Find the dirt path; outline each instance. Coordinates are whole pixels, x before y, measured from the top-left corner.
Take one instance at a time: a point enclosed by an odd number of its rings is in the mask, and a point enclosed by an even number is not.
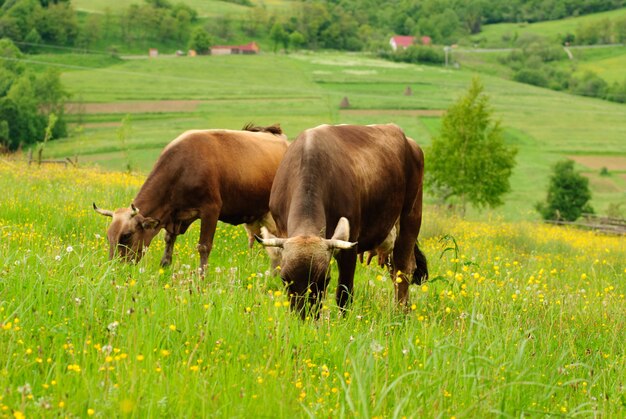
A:
[[[626,171],[626,157],[614,156],[588,156],[577,155],[573,156],[568,156],[568,158],[591,169],[598,170],[605,168],[610,171]]]
[[[192,112],[196,110],[198,105],[205,102],[201,100],[169,100],[165,101],[137,101],[106,103],[85,103],[81,104],[75,103],[70,103],[66,105],[66,112],[71,114],[74,113],[94,114],[105,113],[138,113],[161,112]]]
[[[407,109],[396,110],[392,109],[344,109],[340,111],[342,114],[351,115],[367,116],[374,115],[392,115],[415,116],[442,116],[445,112],[445,110],[429,109],[417,109],[413,110]]]

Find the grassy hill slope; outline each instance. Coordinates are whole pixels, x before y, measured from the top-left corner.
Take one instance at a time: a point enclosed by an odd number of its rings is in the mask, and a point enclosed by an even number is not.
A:
[[[506,23],[487,25],[483,26],[481,33],[470,37],[470,42],[488,48],[507,47],[511,45],[511,41],[527,34],[542,36],[554,41],[558,41],[568,33],[575,34],[576,30],[579,26],[604,19],[613,19],[626,17],[626,8],[587,15],[552,21],[548,21],[532,23]]]
[[[233,16],[242,15],[248,13],[251,7],[249,7],[234,3],[216,0],[179,0],[171,3],[177,3],[181,2],[188,5],[198,11],[199,16],[204,17],[211,17],[228,15]],[[103,13],[108,10],[112,13],[116,13],[132,4],[138,4],[143,3],[143,0],[115,1],[103,0],[71,0],[75,10],[90,13]],[[253,5],[267,8],[269,10],[281,10],[288,9],[293,0],[250,0]]]
[[[440,115],[468,86],[475,73],[434,67],[392,63],[358,54],[320,53],[316,54],[163,58],[126,61],[99,69],[87,68],[63,73],[63,83],[85,104],[86,112],[71,116],[74,122],[82,121],[84,128],[81,134],[49,144],[47,154],[61,157],[78,153],[83,161],[95,162],[112,169],[120,169],[129,165],[147,173],[163,146],[187,128],[238,128],[251,121],[262,125],[280,122],[291,139],[304,129],[324,123],[397,123],[420,144],[427,146],[438,129]],[[603,101],[568,95],[483,75],[483,80],[497,118],[501,119],[509,142],[519,149],[518,164],[513,177],[513,192],[508,198],[504,214],[517,218],[534,217],[533,203],[543,198],[551,165],[566,156],[626,157],[626,106]],[[612,187],[595,190],[594,202],[599,209],[624,198],[624,170],[618,167],[601,183],[609,182]],[[127,113],[131,114],[130,121],[132,132],[122,141],[119,134],[120,122]],[[340,109],[339,104],[345,96],[350,102],[350,109]],[[580,166],[595,177],[596,168]],[[407,85],[412,89],[412,96],[403,95]],[[104,107],[89,111],[95,102]]]

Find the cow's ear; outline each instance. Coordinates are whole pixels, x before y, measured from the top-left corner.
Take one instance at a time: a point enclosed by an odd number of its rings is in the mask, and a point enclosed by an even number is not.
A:
[[[156,229],[159,226],[160,222],[159,220],[149,217],[147,217],[143,219],[141,224],[144,230]]]
[[[339,220],[332,237],[331,236],[331,240],[340,240],[345,241],[349,240],[350,232],[350,228],[348,219],[342,216]]]

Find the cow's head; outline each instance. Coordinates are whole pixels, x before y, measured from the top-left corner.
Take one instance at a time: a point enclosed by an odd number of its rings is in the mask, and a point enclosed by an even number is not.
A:
[[[138,262],[143,255],[144,247],[148,246],[153,238],[158,233],[160,222],[153,218],[143,216],[138,209],[133,204],[128,208],[121,208],[114,211],[106,210],[98,208],[94,202],[93,207],[95,211],[104,216],[112,217],[112,221],[107,231],[107,238],[109,242],[109,258],[112,259],[117,255],[123,260],[129,262]]]
[[[289,292],[291,308],[305,318],[307,310],[307,303],[315,310],[323,297],[330,278],[330,260],[335,250],[350,249],[357,244],[348,241],[349,235],[349,222],[343,216],[339,221],[331,239],[327,239],[317,236],[297,236],[289,238],[278,238],[269,233],[266,229],[262,229],[263,239],[256,238],[262,245],[268,247],[276,247],[282,249],[282,259],[280,265],[280,275]]]

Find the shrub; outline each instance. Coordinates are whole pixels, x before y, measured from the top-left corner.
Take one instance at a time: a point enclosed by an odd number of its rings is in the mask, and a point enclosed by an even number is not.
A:
[[[413,45],[403,50],[399,50],[393,53],[385,53],[381,54],[384,58],[388,58],[394,61],[413,63],[434,64],[443,64],[445,61],[445,56],[443,50],[434,47],[421,45]]]
[[[603,98],[606,96],[608,85],[606,81],[593,72],[588,71],[579,79],[573,78],[570,83],[572,92],[580,95],[592,97]]]
[[[554,166],[548,189],[546,202],[537,203],[536,208],[544,220],[557,220],[574,221],[580,217],[582,213],[593,213],[593,210],[589,203],[591,196],[588,179],[583,176],[574,170],[574,162],[571,160],[565,160],[559,162]]]
[[[533,85],[541,87],[548,87],[549,81],[547,77],[541,69],[523,68],[515,73],[513,77],[514,80],[519,82]]]

